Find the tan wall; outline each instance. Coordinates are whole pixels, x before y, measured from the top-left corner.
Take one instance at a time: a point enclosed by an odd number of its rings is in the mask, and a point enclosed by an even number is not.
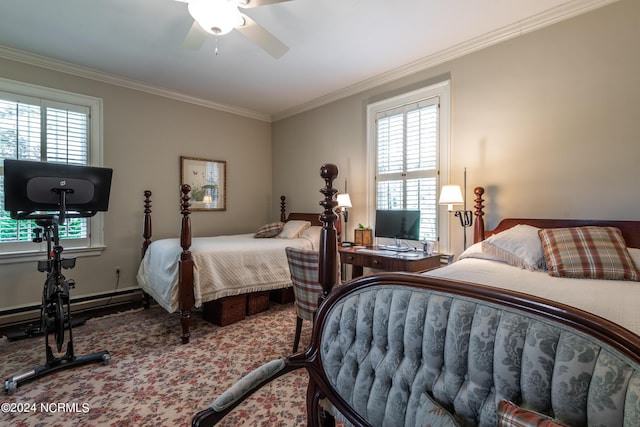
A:
[[[116,287],[114,267],[121,267],[121,279],[118,290],[136,286],[135,277],[140,257],[143,210],[143,190],[153,190],[153,230],[155,238],[178,236],[179,229],[179,155],[227,160],[227,212],[193,212],[192,217],[193,235],[224,234],[253,231],[273,217],[279,201],[271,195],[271,140],[269,123],[95,81],[72,76],[6,60],[0,60],[0,77],[66,90],[102,98],[104,115],[104,166],[114,168],[109,211],[105,215],[105,241],[107,248],[101,256],[78,258],[77,267],[64,275],[77,281],[77,287],[72,293],[72,297],[108,292]],[[0,264],[0,310],[22,305],[39,304],[45,275],[37,272],[35,262]]]
[[[449,76],[452,88],[451,135],[452,180],[462,184],[463,168],[467,166],[469,199],[475,186],[484,186],[488,190],[486,219],[492,227],[503,217],[606,218],[640,220],[640,198],[636,197],[640,173],[640,55],[640,1],[624,0],[592,12],[519,37],[354,96],[273,123],[274,192],[293,193],[305,203],[301,208],[313,209],[321,198],[318,171],[320,164],[327,161],[336,162],[343,171],[337,185],[342,188],[346,176],[353,206],[349,228],[365,220],[366,163],[366,104],[421,84]],[[453,223],[453,251],[458,255],[462,249],[462,228]]]
[[[348,98],[270,124],[124,88],[0,59],[0,77],[96,96],[104,100],[104,165],[115,169],[110,209],[105,216],[105,240],[108,247],[102,256],[81,258],[69,275],[79,283],[73,297],[112,291],[116,285],[112,267],[119,266],[123,272],[119,289],[135,286],[135,274],[139,260],[143,189],[153,189],[154,237],[177,236],[179,220],[177,198],[180,154],[228,161],[228,210],[224,212],[195,212],[193,216],[194,235],[248,232],[277,216],[279,194],[287,194],[290,210],[321,212],[319,166],[325,162],[338,163],[342,172],[337,184],[341,190],[347,177],[353,204],[349,227],[365,221],[366,159],[366,104],[446,77],[452,80],[452,180],[462,181],[462,169],[467,166],[469,191],[478,184],[487,187],[488,224],[492,225],[505,216],[582,217],[640,220],[640,202],[635,195],[640,176],[640,51],[636,45],[640,37],[640,1],[623,0],[598,10],[503,43]],[[39,303],[44,276],[32,263],[0,264],[0,309]],[[459,254],[462,248],[461,227],[453,227],[454,252]]]

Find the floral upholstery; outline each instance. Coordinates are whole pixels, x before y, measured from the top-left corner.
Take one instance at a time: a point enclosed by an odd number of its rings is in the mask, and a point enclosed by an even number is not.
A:
[[[314,325],[313,340],[308,350],[268,364],[248,376],[194,417],[194,426],[213,425],[251,393],[274,378],[296,369],[306,368],[309,375],[308,426],[320,426],[327,412],[350,424],[392,427],[422,427],[435,424],[433,416],[444,417],[448,412],[447,425],[494,427],[498,425],[497,405],[505,400],[573,427],[591,426],[596,427],[637,426],[640,415],[640,338],[600,319],[584,319],[567,307],[556,308],[548,301],[521,303],[503,291],[482,289],[483,300],[475,296],[479,288],[467,284],[409,274],[382,274],[363,277],[333,290],[318,310]],[[559,320],[569,319],[574,328]]]
[[[320,348],[326,375],[341,396],[373,426],[413,426],[422,393],[431,395],[446,408],[451,408],[462,425],[497,426],[496,407],[501,398],[509,400],[573,426],[631,426],[640,419],[640,366],[600,344],[595,339],[537,317],[466,298],[403,287],[381,286],[361,290],[342,299],[331,308],[324,329]]]

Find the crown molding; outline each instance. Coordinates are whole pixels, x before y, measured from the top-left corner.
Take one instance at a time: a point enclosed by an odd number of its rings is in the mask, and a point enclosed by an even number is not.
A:
[[[436,53],[385,73],[380,74],[344,88],[330,93],[297,106],[272,115],[272,121],[280,120],[327,104],[411,75],[480,50],[551,25],[613,3],[620,0],[575,0],[516,23],[485,34],[481,36]]]
[[[238,107],[226,105],[191,96],[178,92],[169,90],[156,86],[89,68],[6,47],[0,45],[0,58],[7,59],[76,76],[123,87],[188,103],[198,105],[216,110],[267,122],[271,121],[270,115]]]
[[[411,75],[496,44],[551,25],[616,2],[620,0],[575,0],[518,22],[436,53],[395,69],[364,80],[273,115],[213,102],[156,86],[89,68],[5,47],[0,45],[0,57],[19,62],[123,87],[209,108],[216,110],[267,122],[277,121],[347,97]]]

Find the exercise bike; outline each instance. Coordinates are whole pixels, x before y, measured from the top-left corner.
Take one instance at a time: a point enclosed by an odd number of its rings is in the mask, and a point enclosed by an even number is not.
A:
[[[63,248],[60,244],[59,227],[64,224],[67,217],[75,218],[94,216],[97,210],[67,212],[67,199],[75,200],[71,195],[76,194],[76,190],[67,187],[67,180],[48,189],[49,195],[54,194],[58,200],[56,204],[59,210],[55,213],[38,211],[11,211],[11,217],[17,219],[34,219],[37,226],[33,231],[33,241],[39,243],[47,241],[47,259],[38,261],[37,270],[47,274],[43,289],[40,322],[40,330],[45,336],[46,364],[9,378],[4,383],[5,392],[11,395],[15,393],[20,385],[56,371],[88,363],[101,362],[105,365],[109,364],[111,357],[107,350],[80,356],[74,354],[70,300],[70,289],[75,288],[75,280],[64,277],[63,270],[75,268],[76,258],[66,258],[62,256]],[[65,341],[65,333],[68,333],[65,354],[57,358],[49,342],[52,334],[58,354],[62,352]],[[43,180],[36,179],[34,185],[51,185],[49,177]],[[12,171],[5,159],[5,191],[6,181]],[[5,201],[6,206],[11,204]],[[29,193],[32,197],[34,192]]]

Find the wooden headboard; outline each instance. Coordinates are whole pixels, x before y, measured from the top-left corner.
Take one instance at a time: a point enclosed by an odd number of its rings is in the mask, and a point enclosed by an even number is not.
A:
[[[323,224],[320,219],[320,213],[306,213],[292,212],[287,215],[286,210],[285,196],[281,196],[280,221],[284,222],[294,220],[310,221],[312,225],[317,226],[322,226]]]
[[[500,221],[496,228],[486,231],[483,219],[484,212],[484,208],[482,196],[485,188],[477,187],[473,190],[475,195],[474,204],[475,209],[474,242],[479,242],[492,235],[510,228],[519,224],[525,224],[540,228],[558,228],[588,226],[611,226],[620,229],[628,247],[640,248],[640,221],[600,220],[560,219],[524,218],[507,218]]]
[[[312,225],[317,226],[322,226],[322,223],[319,218],[321,216],[317,213],[300,213],[292,212],[287,216],[286,221],[297,220],[310,221]]]

